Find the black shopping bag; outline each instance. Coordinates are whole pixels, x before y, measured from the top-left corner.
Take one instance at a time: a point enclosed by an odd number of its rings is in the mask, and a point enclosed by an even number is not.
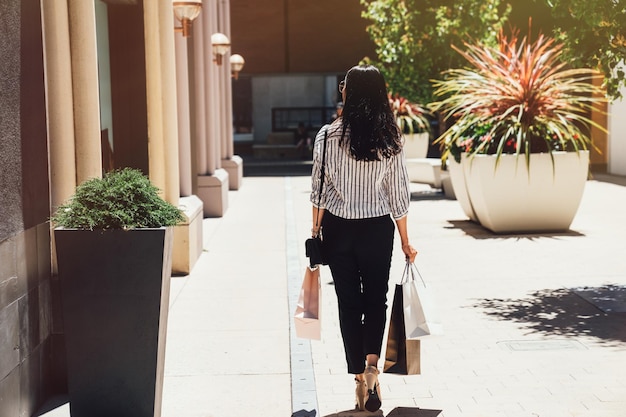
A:
[[[405,330],[403,304],[403,288],[402,284],[396,284],[394,294],[386,347],[385,362],[383,372],[408,375],[420,374],[420,339],[407,339]]]

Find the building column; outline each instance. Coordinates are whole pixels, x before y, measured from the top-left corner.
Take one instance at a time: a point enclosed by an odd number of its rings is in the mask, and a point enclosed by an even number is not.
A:
[[[177,91],[178,117],[179,164],[180,174],[180,196],[188,196],[193,194],[191,175],[192,164],[191,163],[191,136],[189,82],[188,65],[187,40],[180,33],[175,35],[176,76]]]
[[[203,36],[203,16],[206,12],[206,8],[200,14],[194,22],[191,40],[193,44],[193,62],[192,75],[194,86],[192,94],[193,103],[192,112],[190,115],[193,126],[192,140],[195,146],[196,164],[197,174],[202,175],[209,172],[208,163],[208,154],[207,145],[208,129],[206,121],[206,110],[207,106],[205,90],[206,78],[204,55],[204,44],[205,40]]]
[[[143,1],[144,13],[144,32],[145,44],[149,150],[149,174],[153,183],[163,191],[164,199],[182,210],[186,220],[174,228],[174,237],[172,259],[172,272],[177,273],[189,273],[193,265],[201,253],[202,243],[202,202],[191,194],[181,197],[181,173],[179,168],[190,170],[192,165],[188,162],[179,163],[179,146],[184,161],[190,159],[189,140],[189,100],[181,97],[180,110],[177,95],[177,60],[174,33],[175,22],[171,0]],[[191,193],[191,186],[187,187],[188,183],[183,187],[185,193]],[[187,133],[182,135],[179,143],[179,131],[187,129]],[[179,121],[179,110],[186,111]],[[187,74],[182,74],[184,81],[188,83]],[[187,65],[185,61],[182,73],[186,72]],[[183,91],[183,95],[188,94],[188,87]]]
[[[223,91],[222,98],[223,111],[221,119],[223,128],[222,135],[222,165],[229,175],[229,190],[238,190],[241,186],[243,175],[243,161],[241,157],[234,154],[234,141],[232,111],[232,85],[230,65],[230,60],[231,50],[224,57],[224,61],[220,73],[220,83]],[[230,22],[230,0],[220,0],[219,7],[219,25],[220,31],[226,35],[232,41],[231,37]]]
[[[176,63],[174,33],[174,14],[171,0],[158,0],[159,8],[161,50],[160,52],[162,71],[164,114],[162,121],[164,128],[165,160],[165,177],[167,186],[166,199],[177,206],[180,195],[179,145],[178,132],[178,106],[176,84]]]
[[[102,176],[101,138],[98,69],[95,18],[95,3],[82,0],[68,0],[69,12],[70,46],[71,53],[75,135],[75,153],[77,185],[91,178]]]
[[[51,207],[53,211],[74,194],[76,183],[76,169],[75,160],[73,104],[70,45],[69,26],[69,18],[67,0],[50,0],[42,2],[42,21],[43,25],[46,97],[46,109],[48,121],[48,136]]]
[[[195,174],[194,164],[192,160],[190,90],[188,44],[188,39],[179,34],[175,34],[176,78],[178,129],[180,191],[179,207],[183,212],[185,220],[174,228],[174,248],[172,256],[172,273],[189,274],[202,252],[203,238],[203,227],[202,223],[203,205],[202,201],[195,195],[192,178]],[[177,23],[175,19],[172,19],[172,31]]]
[[[218,74],[219,68],[216,63],[212,47],[211,38],[212,34],[218,32],[217,4],[217,0],[208,0],[207,3],[210,13],[205,16],[205,43],[205,65],[207,81],[206,85],[207,109],[207,115],[206,119],[208,124],[209,136],[208,156],[210,173],[221,167],[221,126],[219,117],[220,111],[220,97],[221,95]]]
[[[171,1],[167,0],[144,1],[144,25],[146,64],[147,105],[149,148],[149,175],[152,182],[163,191],[164,199],[177,206],[180,194],[179,189],[177,112],[175,59],[174,44],[173,13]]]
[[[157,1],[149,1],[143,3],[144,17],[144,27],[146,74],[146,97],[148,132],[148,144],[149,176],[152,183],[166,194],[165,165],[165,151],[163,126],[161,122],[164,115],[161,79],[159,21],[159,5]]]
[[[220,165],[219,123],[217,101],[219,97],[219,90],[216,80],[216,65],[213,61],[211,35],[217,31],[217,5],[216,0],[204,0],[201,21],[194,25],[194,39],[202,38],[202,45],[194,46],[194,64],[194,75],[198,91],[201,85],[205,88],[196,98],[196,102],[200,100],[199,95],[204,94],[204,108],[200,105],[195,108],[195,112],[197,123],[205,122],[205,137],[198,136],[196,140],[203,143],[199,148],[206,152],[199,157],[198,188],[198,194],[204,205],[204,215],[208,217],[222,217],[228,208],[228,174]],[[197,129],[195,133],[200,135],[201,129]]]

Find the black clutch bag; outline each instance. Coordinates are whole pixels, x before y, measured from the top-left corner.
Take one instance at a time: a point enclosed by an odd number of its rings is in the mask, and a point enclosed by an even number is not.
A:
[[[306,255],[309,259],[311,268],[317,265],[327,265],[327,263],[324,255],[323,240],[319,237],[313,237],[315,238],[310,238],[305,241],[305,245]]]

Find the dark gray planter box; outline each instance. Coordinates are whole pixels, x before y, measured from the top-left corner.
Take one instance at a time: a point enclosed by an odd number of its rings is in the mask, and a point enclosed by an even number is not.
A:
[[[89,231],[57,228],[55,232],[58,270],[61,286],[65,338],[66,342],[69,398],[72,417],[160,417],[161,411],[165,349],[171,269],[173,228],[122,230]]]

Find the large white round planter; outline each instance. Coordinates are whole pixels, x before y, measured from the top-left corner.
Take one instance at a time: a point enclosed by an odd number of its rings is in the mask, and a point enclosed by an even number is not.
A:
[[[455,197],[461,206],[465,214],[473,221],[478,222],[478,221],[468,194],[463,167],[466,159],[466,155],[462,154],[461,159],[461,163],[457,163],[455,159],[452,156],[447,159],[447,164],[451,182]]]
[[[554,164],[549,154],[532,154],[530,158],[530,176],[524,155],[502,155],[496,169],[496,157],[492,155],[477,155],[462,162],[467,190],[471,204],[481,225],[496,233],[523,232],[551,232],[568,230],[578,209],[588,175],[589,151],[580,152],[553,152]]]
[[[429,145],[429,132],[424,132],[422,133],[404,134],[404,145],[403,147],[406,160],[407,159],[424,158],[428,157],[427,156]]]

